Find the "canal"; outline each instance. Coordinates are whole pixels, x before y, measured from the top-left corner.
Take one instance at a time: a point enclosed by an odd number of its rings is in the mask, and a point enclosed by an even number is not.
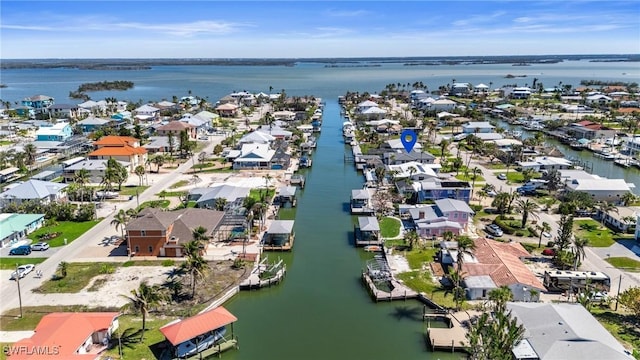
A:
[[[620,178],[625,179],[627,183],[633,183],[636,187],[632,190],[636,195],[640,195],[640,170],[634,167],[626,168],[615,165],[613,161],[608,161],[594,156],[594,153],[588,150],[577,151],[566,145],[561,143],[551,136],[545,136],[545,145],[555,147],[561,151],[567,159],[576,160],[576,163],[581,164],[591,173],[604,177],[612,179]],[[525,130],[520,126],[510,124],[502,120],[497,120],[497,124],[505,129],[514,130],[521,130],[524,138],[532,137],[535,133]]]
[[[344,144],[341,134],[342,121],[339,105],[335,99],[327,99],[323,117],[323,127],[313,157],[313,167],[306,172],[307,183],[299,198],[295,220],[296,241],[292,253],[268,253],[269,259],[284,258],[288,265],[287,277],[280,285],[258,291],[242,292],[224,305],[239,318],[234,330],[239,338],[240,350],[227,352],[222,357],[233,359],[407,359],[455,359],[466,358],[461,354],[431,353],[425,342],[425,326],[421,317],[424,306],[415,300],[375,304],[361,284],[360,275],[365,262],[371,255],[355,248],[352,243],[353,217],[349,215],[348,203],[351,190],[362,187],[363,180],[351,164],[344,164],[344,153],[351,150]]]

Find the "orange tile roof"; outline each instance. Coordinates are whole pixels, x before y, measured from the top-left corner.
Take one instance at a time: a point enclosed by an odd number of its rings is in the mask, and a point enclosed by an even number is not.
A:
[[[640,108],[637,108],[629,107],[627,108],[619,108],[616,110],[620,113],[626,114],[636,112],[640,112]]]
[[[147,153],[147,149],[140,147],[133,147],[126,145],[125,146],[119,147],[108,146],[102,147],[88,154],[88,156],[131,156],[139,154],[143,154]]]
[[[109,135],[102,137],[98,140],[94,142],[95,145],[102,146],[111,146],[118,145],[122,146],[127,145],[131,145],[139,142],[139,140],[133,137],[123,136],[117,136]]]
[[[213,330],[239,320],[224,307],[220,306],[214,309],[174,323],[163,326],[160,330],[171,344],[176,345],[212,330]]]
[[[11,354],[10,359],[15,360],[73,359],[95,359],[100,357],[96,354],[76,354],[78,349],[94,332],[107,329],[120,314],[116,312],[89,312],[87,313],[52,313],[44,316],[38,324],[33,335],[29,338],[21,340],[12,345],[12,349],[20,349],[26,347],[22,351]]]
[[[479,263],[463,263],[463,271],[466,276],[473,276],[488,275],[497,286],[510,285],[518,283],[523,284],[539,289],[545,289],[540,280],[528,269],[519,258],[531,255],[520,244],[515,242],[509,243],[502,243],[497,241],[480,238],[474,240],[475,246],[474,255]]]

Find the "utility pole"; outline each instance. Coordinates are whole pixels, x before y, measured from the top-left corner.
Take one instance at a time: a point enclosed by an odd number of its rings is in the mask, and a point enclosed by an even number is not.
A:
[[[621,286],[622,274],[620,274],[619,279],[619,283],[617,291],[616,300],[615,311],[619,310],[618,309],[619,297],[621,289]]]
[[[18,290],[19,304],[20,314],[20,318],[24,317],[23,316],[22,302],[21,298],[20,279],[20,274],[18,269],[18,265],[16,262],[16,282]]]

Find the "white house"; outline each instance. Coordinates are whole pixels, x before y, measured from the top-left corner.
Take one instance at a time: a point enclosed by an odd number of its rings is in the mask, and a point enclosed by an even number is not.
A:
[[[367,110],[376,107],[374,108],[378,108],[378,104],[375,102],[368,100],[362,102],[357,105],[357,111],[358,113],[362,113]]]
[[[159,115],[160,109],[157,108],[148,104],[146,104],[141,106],[134,110],[136,119],[145,120],[154,118],[158,116]]]
[[[594,201],[620,202],[622,197],[636,186],[632,183],[628,183],[623,179],[592,178],[594,179],[574,179],[566,184],[567,188],[573,191],[578,191],[588,193]]]
[[[430,107],[429,109],[437,112],[444,111],[450,111],[454,110],[457,104],[456,102],[449,99],[439,99],[432,102]]]
[[[253,143],[249,144],[243,144],[238,157],[233,160],[233,168],[237,170],[248,169],[271,169],[271,161],[276,152],[276,151],[270,148],[268,144],[262,144]]]
[[[469,122],[462,125],[463,133],[471,134],[478,133],[490,133],[494,132],[495,126],[492,125],[488,122]]]
[[[532,169],[536,171],[555,169],[556,170],[568,169],[573,167],[573,163],[569,160],[564,158],[541,156],[543,157],[536,157],[531,161],[521,161],[517,163],[523,170],[528,169]]]
[[[602,94],[595,94],[585,98],[587,104],[596,105],[602,105],[609,104],[609,103],[614,100],[610,97],[606,95]]]

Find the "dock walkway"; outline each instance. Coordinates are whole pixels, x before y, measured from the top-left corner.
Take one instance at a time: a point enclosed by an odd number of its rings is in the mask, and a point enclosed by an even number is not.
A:
[[[469,344],[466,335],[468,331],[468,324],[470,324],[471,320],[481,315],[479,311],[460,311],[460,312],[441,314],[425,314],[426,319],[436,318],[440,319],[444,318],[449,325],[447,328],[432,328],[428,325],[427,334],[432,350],[441,350],[446,349],[452,352],[457,351],[465,351]]]
[[[418,297],[418,293],[411,289],[407,287],[396,279],[389,280],[392,290],[389,292],[378,289],[368,273],[363,272],[362,277],[372,297],[376,302],[381,301],[404,300],[410,299],[414,299]]]

